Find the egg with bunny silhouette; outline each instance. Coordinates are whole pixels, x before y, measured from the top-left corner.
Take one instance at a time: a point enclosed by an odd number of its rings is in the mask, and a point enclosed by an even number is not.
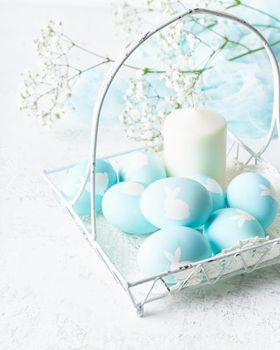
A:
[[[209,193],[206,188],[196,181],[188,178],[178,177],[170,177],[158,180],[148,186],[143,193],[140,202],[140,206],[145,218],[155,226],[161,228],[167,228],[175,226],[187,226],[195,228],[204,224],[207,220],[212,210],[212,201]]]
[[[237,208],[225,208],[213,212],[204,226],[204,235],[210,244],[214,254],[219,254],[222,250],[230,248],[234,246],[239,242],[245,240],[258,237],[263,238],[265,237],[265,232],[262,226],[255,217],[250,214],[249,213]]]
[[[143,215],[140,209],[140,199],[142,194],[145,189],[145,185],[137,182],[129,181],[121,182],[111,187],[105,194],[102,201],[102,211],[104,216],[108,222],[121,231],[130,234],[138,234],[138,235],[150,233],[156,231],[158,228],[151,224]]]
[[[157,180],[166,177],[165,168],[162,161],[156,153],[151,152],[139,151],[135,151],[125,156],[120,160],[119,171],[119,181],[134,181],[142,183],[148,185]]]
[[[212,200],[212,204],[213,206],[212,211],[215,211],[224,208],[226,205],[226,201],[224,192],[222,188],[217,181],[210,177],[205,175],[199,174],[200,175],[191,176],[190,178],[202,184],[208,191]]]
[[[209,244],[206,238],[198,231],[191,228],[177,226],[179,227],[168,228],[157,231],[150,236],[143,242],[138,251],[137,260],[139,267],[144,276],[149,277],[170,271],[178,270],[183,267],[197,261],[209,258],[213,255]],[[173,284],[188,277],[189,271],[184,269],[176,273],[163,277],[166,283]]]
[[[276,197],[276,193],[270,181],[260,174],[255,172],[244,172],[232,179],[227,190],[227,203],[229,208],[238,208],[243,210],[254,216],[265,229],[272,224],[276,217],[278,208],[278,202]]]
[[[117,182],[117,175],[114,169],[110,163],[102,159],[96,159],[95,190],[95,208],[98,213],[101,209],[101,203],[103,196],[107,189],[113,185]],[[77,194],[85,179],[88,165],[88,160],[84,160],[69,169],[62,185],[62,192],[68,200],[73,200]],[[91,213],[91,199],[90,195],[91,191],[90,184],[90,180],[88,179],[85,189],[76,203],[75,202],[74,208],[77,213],[82,216],[89,216]]]

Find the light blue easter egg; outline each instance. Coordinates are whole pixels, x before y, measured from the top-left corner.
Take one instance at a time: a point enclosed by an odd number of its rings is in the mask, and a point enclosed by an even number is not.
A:
[[[226,205],[225,195],[223,190],[222,188],[217,181],[212,178],[205,175],[198,174],[200,175],[191,176],[190,178],[198,182],[204,186],[208,191],[212,200],[212,207],[213,205],[212,211],[216,211],[216,210],[224,208]]]
[[[171,227],[173,228],[163,229],[158,231],[147,238],[142,244],[139,249],[137,259],[140,270],[145,276],[149,277],[157,275],[171,270],[175,270],[184,265],[211,257],[212,253],[209,243],[199,231],[186,227]],[[186,270],[164,278],[167,283],[176,283],[178,280],[183,279],[187,276]]]
[[[212,248],[214,254],[220,253],[224,249],[229,248],[233,246],[238,243],[238,241],[244,240],[258,236],[259,237],[265,237],[265,232],[261,224],[257,220],[257,219],[250,214],[240,209],[232,208],[226,208],[213,212],[204,227],[204,235],[208,240]]]
[[[208,191],[198,182],[187,178],[177,177],[168,177],[170,178],[161,179],[148,186],[142,195],[140,205],[143,213],[147,220],[157,227],[162,228],[166,228],[176,226],[181,226],[200,227],[208,218],[212,209],[212,202]]]
[[[131,234],[145,234],[153,232],[157,230],[157,228],[147,221],[140,209],[140,198],[145,188],[144,184],[130,181],[125,181],[112,186],[105,194],[102,201],[102,208],[103,214],[109,223],[110,223],[121,231]]]
[[[99,212],[101,209],[101,203],[103,196],[107,189],[113,185],[117,182],[117,176],[115,171],[110,163],[104,160],[98,159],[96,161],[96,173],[95,177],[96,181],[95,194],[95,200],[96,212]],[[88,164],[88,160],[84,160],[79,163],[73,167],[69,169],[68,173],[63,183],[62,187],[62,191],[65,196],[68,200],[72,200],[78,192],[80,187],[84,180]],[[89,216],[91,211],[90,196],[91,189],[90,188],[90,180],[89,179],[86,187],[80,198],[74,206],[74,208],[79,215],[84,216]]]
[[[120,163],[119,172],[119,181],[134,181],[142,183],[148,185],[157,180],[166,177],[166,172],[162,160],[155,153],[140,151],[136,151],[138,152],[133,152],[124,157]]]
[[[276,216],[278,208],[278,204],[276,199],[274,190],[270,182],[260,174],[252,172],[245,172],[235,177],[230,183],[227,190],[227,202],[229,207],[242,209],[254,216],[262,225],[266,229],[274,220]]]

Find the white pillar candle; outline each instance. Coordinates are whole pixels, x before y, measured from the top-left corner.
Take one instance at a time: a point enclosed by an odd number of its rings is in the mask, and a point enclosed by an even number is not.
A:
[[[227,126],[224,117],[214,111],[206,109],[178,109],[166,117],[163,127],[164,147],[163,155],[167,172],[169,176],[181,176],[185,177],[199,174],[203,174],[213,178],[223,187],[225,182],[226,158],[226,144]]]

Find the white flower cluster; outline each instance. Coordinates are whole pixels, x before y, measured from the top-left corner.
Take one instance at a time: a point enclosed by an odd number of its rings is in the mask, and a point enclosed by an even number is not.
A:
[[[161,31],[157,35],[157,49],[159,62],[162,62],[158,78],[166,88],[173,92],[166,96],[160,96],[152,103],[148,103],[146,94],[152,89],[152,85],[147,88],[144,76],[142,76],[142,88],[139,88],[139,83],[138,79],[132,80],[129,88],[126,94],[126,104],[121,119],[121,123],[126,132],[129,137],[147,142],[147,137],[149,137],[149,142],[157,143],[162,137],[160,133],[160,127],[167,112],[178,108],[187,107],[193,107],[199,105],[203,105],[206,97],[201,88],[202,84],[202,74],[203,70],[195,70],[194,54],[196,49],[201,43],[198,37],[187,30],[186,22],[190,23],[193,20],[191,18],[184,20],[180,20]],[[163,1],[146,0],[145,5],[146,11],[142,16],[154,12],[166,17],[173,15],[180,10],[185,7],[182,1],[161,0]],[[124,9],[123,25],[127,31],[127,26],[133,22],[129,15],[130,7],[126,1],[119,7]],[[208,7],[209,1],[205,0],[203,6]],[[140,28],[138,24],[136,32],[138,32]],[[135,30],[131,27],[129,29],[131,32]],[[148,117],[149,122],[145,123]]]
[[[19,106],[21,110],[26,110],[27,114],[35,116],[44,124],[49,124],[61,117],[65,101],[71,96],[71,87],[69,77],[69,73],[68,54],[72,47],[69,41],[62,40],[62,27],[60,22],[50,21],[46,27],[41,30],[40,37],[35,42],[36,50],[39,57],[39,65],[37,71],[26,70],[24,74],[19,90]]]
[[[161,98],[149,82],[145,79],[145,75],[139,73],[137,77],[131,80],[125,95],[125,106],[120,117],[120,123],[128,137],[129,137],[137,141],[144,141],[145,145],[155,150],[159,150],[161,146],[161,134],[160,129],[165,115],[162,111],[158,109],[158,102]]]
[[[217,10],[222,9],[229,5],[227,1],[223,0],[150,0],[143,0],[137,3],[133,0],[119,0],[113,2],[114,10],[113,14],[114,14],[115,23],[122,28],[125,33],[140,34],[146,29],[144,24],[154,25],[155,21],[159,22],[181,11],[186,10],[189,8],[206,8],[210,7]],[[204,16],[202,19],[205,23],[210,19]]]
[[[175,90],[175,95],[168,96],[166,100],[170,105],[171,109],[185,107],[192,107],[198,103],[203,104],[205,95],[201,91],[200,87],[201,81],[201,71],[192,69],[196,66],[195,65],[193,54],[196,48],[200,43],[194,35],[186,31],[183,20],[168,27],[166,31],[159,33],[159,41],[160,55],[167,62],[164,66],[164,73],[160,74],[160,78],[168,88]]]
[[[203,73],[212,62],[217,53],[221,52],[228,43],[233,48],[242,49],[246,54],[255,52],[240,42],[231,40],[215,28],[219,21],[208,16],[190,16],[169,26],[157,34],[154,48],[158,55],[154,68],[142,66],[128,65],[125,67],[142,73],[130,80],[130,84],[125,96],[125,107],[120,117],[122,126],[129,137],[139,141],[143,141],[151,147],[157,147],[162,137],[160,132],[161,126],[166,114],[177,108],[197,106],[204,104],[206,97],[203,91]],[[36,72],[27,70],[23,77],[19,93],[20,97],[20,108],[41,120],[44,124],[51,123],[63,115],[65,103],[71,96],[73,85],[83,73],[114,61],[114,59],[94,52],[75,43],[63,33],[61,22],[50,21],[46,27],[42,29],[40,36],[35,42],[36,48],[39,58],[39,66]],[[202,7],[214,9],[223,9],[230,5],[226,0],[143,0],[135,5],[135,0],[120,0],[117,4],[114,14],[116,23],[124,29],[126,33],[137,35],[142,31],[167,17],[171,16],[188,8]],[[76,67],[72,62],[73,55],[71,50],[75,48],[82,53],[100,61],[83,69]],[[202,40],[199,33],[208,31],[215,36],[215,46],[218,42],[220,46],[212,48],[206,40]],[[201,50],[202,45],[209,48],[207,56],[198,62],[197,57]],[[233,0],[232,6],[239,6],[241,1]],[[154,82],[165,88],[155,88]],[[198,32],[193,32],[193,28],[199,28]]]
[[[141,27],[141,17],[138,10],[129,4],[127,1],[123,0],[124,1],[117,1],[114,5],[114,19],[117,26],[121,27],[124,32],[129,33],[137,33],[139,28]]]

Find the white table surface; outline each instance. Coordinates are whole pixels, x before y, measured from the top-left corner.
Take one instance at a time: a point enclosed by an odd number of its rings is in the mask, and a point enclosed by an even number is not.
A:
[[[98,26],[110,23],[110,17],[106,10],[90,7],[56,6],[52,3],[48,6],[0,4],[0,75],[1,79],[0,92],[1,109],[0,116],[0,182],[1,186],[0,239],[0,350],[28,350],[153,349],[280,349],[280,274],[273,267],[258,271],[246,276],[242,275],[215,285],[184,293],[172,298],[168,298],[150,305],[146,309],[146,318],[137,318],[124,293],[107,272],[70,218],[57,204],[50,190],[41,176],[41,170],[46,167],[50,168],[84,158],[87,153],[89,131],[75,122],[62,121],[52,129],[43,128],[36,121],[27,118],[18,112],[16,104],[16,89],[21,71],[34,62],[31,40],[35,36],[41,25],[51,17],[60,18],[64,21],[67,31],[79,38],[96,33]],[[111,26],[103,35],[103,43],[96,43],[101,49],[110,48]],[[270,158],[276,159],[279,148],[276,142],[270,153]]]

